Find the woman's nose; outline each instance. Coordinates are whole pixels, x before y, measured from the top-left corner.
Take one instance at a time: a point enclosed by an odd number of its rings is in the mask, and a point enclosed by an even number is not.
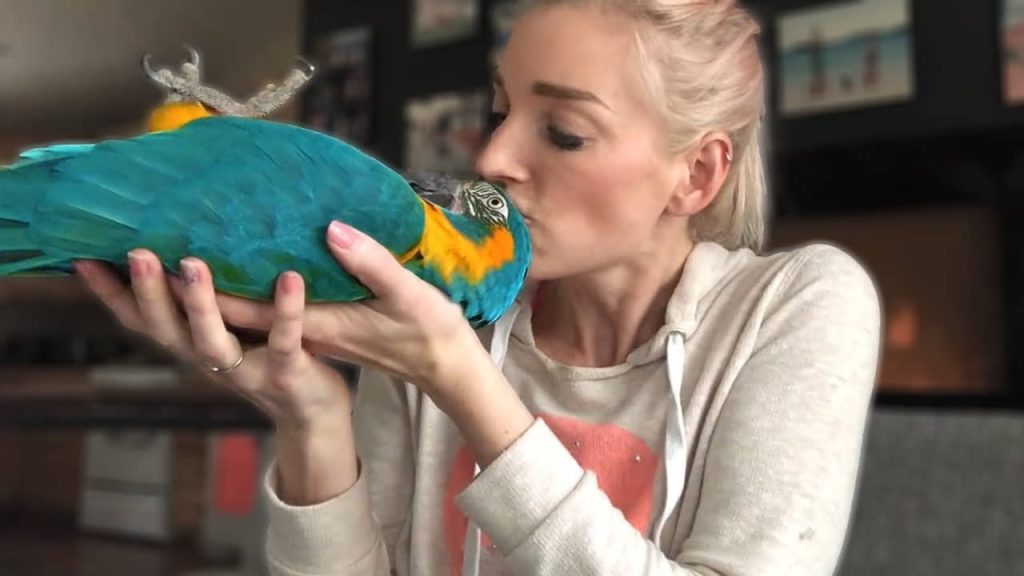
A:
[[[507,118],[502,124],[498,125],[486,142],[477,159],[476,170],[484,179],[506,185],[511,182],[518,182],[526,179],[527,171],[521,154],[517,135]]]

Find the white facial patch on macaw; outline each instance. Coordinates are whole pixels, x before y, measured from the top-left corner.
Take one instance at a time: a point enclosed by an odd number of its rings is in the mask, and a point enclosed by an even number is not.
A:
[[[506,198],[493,186],[485,182],[477,181],[466,186],[463,190],[463,195],[466,209],[470,215],[502,225],[508,224],[509,210]]]

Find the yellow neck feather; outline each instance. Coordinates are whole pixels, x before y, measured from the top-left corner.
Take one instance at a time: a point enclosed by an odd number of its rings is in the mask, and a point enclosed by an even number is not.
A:
[[[492,234],[479,244],[465,236],[454,227],[439,208],[421,199],[425,215],[424,230],[419,246],[401,258],[402,263],[419,254],[425,262],[438,269],[445,281],[450,282],[457,273],[471,283],[477,283],[488,273],[514,259],[514,240],[506,228],[494,227]]]

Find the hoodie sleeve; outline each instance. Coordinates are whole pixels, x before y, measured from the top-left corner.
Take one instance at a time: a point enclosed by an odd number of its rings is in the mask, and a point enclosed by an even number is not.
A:
[[[558,440],[539,420],[460,495],[459,504],[496,544],[515,574],[604,574],[710,576],[770,575],[815,576],[833,573],[837,565],[850,516],[870,400],[876,378],[880,335],[880,307],[874,283],[859,264],[838,249],[816,247],[801,251],[764,296],[761,311],[751,320],[753,337],[745,350],[734,350],[735,376],[708,449],[695,524],[678,557],[669,557],[625,520],[598,486],[593,473],[582,470]]]
[[[780,286],[762,323],[749,360],[740,371],[720,415],[707,455],[703,490],[694,528],[680,558],[686,562],[712,567],[720,574],[778,574],[807,575],[832,574],[838,566],[851,514],[870,405],[877,376],[881,339],[881,311],[877,291],[871,278],[853,258],[830,246],[815,246],[804,250],[802,262]]]
[[[324,576],[342,574],[354,576],[389,576],[393,568],[404,561],[398,552],[409,548],[401,542],[410,507],[413,482],[413,461],[410,413],[406,385],[379,372],[363,370],[359,382],[353,418],[360,467],[357,481],[348,491],[326,502],[308,506],[290,506],[279,499],[275,490],[276,463],[270,466],[264,479],[263,490],[267,501],[269,517],[266,550],[269,573],[273,576]]]

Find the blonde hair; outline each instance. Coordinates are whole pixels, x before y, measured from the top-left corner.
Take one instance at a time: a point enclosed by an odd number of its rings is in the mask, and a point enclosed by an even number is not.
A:
[[[726,179],[712,203],[690,219],[690,228],[695,240],[715,241],[730,249],[747,248],[757,252],[763,247],[768,209],[767,189],[761,139],[764,102],[764,71],[757,43],[760,26],[735,0],[536,0],[532,5],[589,5],[618,10],[632,17],[637,24],[636,38],[641,73],[650,90],[652,101],[666,122],[671,151],[682,151],[694,145],[708,132],[721,131],[729,135],[733,145],[732,166]]]

